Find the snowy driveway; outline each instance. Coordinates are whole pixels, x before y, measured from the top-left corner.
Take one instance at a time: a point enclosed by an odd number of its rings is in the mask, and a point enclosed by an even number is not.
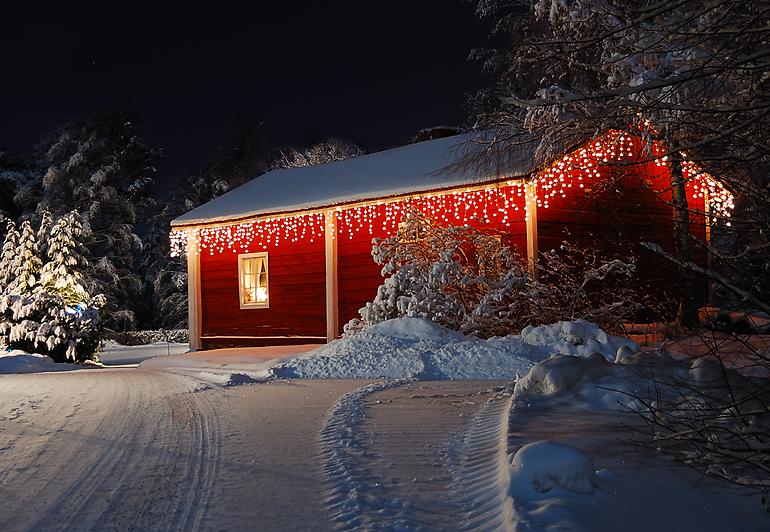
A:
[[[200,383],[183,376],[166,372],[129,369],[67,372],[66,378],[59,374],[0,375],[0,521],[4,530],[41,530],[92,529],[96,530],[241,529],[326,529],[325,515],[317,495],[323,490],[317,446],[318,435],[325,422],[324,415],[342,393],[362,385],[356,382],[279,383],[195,391]]]
[[[622,522],[625,530],[727,530],[740,517],[740,530],[764,530],[766,515],[755,501],[706,483],[688,471],[676,470],[653,454],[638,457],[630,446],[622,444],[618,417],[581,410],[566,404],[513,401],[510,387],[494,381],[441,381],[289,380],[222,386],[194,371],[143,367],[0,376],[0,522],[3,530],[444,530],[538,530],[569,529],[615,531]],[[555,489],[551,492],[516,492],[509,467],[510,455],[523,445],[541,439],[564,441],[588,452],[598,469],[596,493],[584,494]]]
[[[442,471],[465,426],[484,402],[491,383],[423,383],[408,385],[397,399],[389,391],[373,392],[372,401],[397,406],[365,420],[387,443],[376,447],[379,458],[367,461],[367,468],[336,453],[341,448],[355,449],[366,431],[355,434],[356,442],[346,441],[344,426],[356,427],[361,420],[355,417],[369,394],[344,396],[368,384],[364,381],[281,381],[230,387],[207,384],[180,373],[140,368],[75,371],[64,374],[0,375],[0,522],[5,530],[125,530],[212,529],[323,530],[370,514],[371,506],[384,498],[415,499],[409,514],[416,512],[418,520],[431,519],[431,503],[449,504],[445,495],[449,477]],[[380,487],[361,497],[362,507],[336,504],[351,488],[365,486],[367,470],[388,482],[387,496]]]

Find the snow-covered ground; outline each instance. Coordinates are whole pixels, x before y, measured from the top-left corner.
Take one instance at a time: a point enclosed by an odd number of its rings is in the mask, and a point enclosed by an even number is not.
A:
[[[221,349],[149,358],[141,362],[140,367],[146,369],[160,369],[171,372],[182,373],[208,383],[223,385],[229,385],[265,381],[273,377],[272,368],[286,360],[311,351],[318,345],[288,345],[283,346],[233,348]]]
[[[324,490],[317,438],[327,419],[326,414],[341,395],[360,386],[362,382],[312,381],[231,387],[205,386],[192,377],[164,371],[124,368],[25,375],[0,375],[0,522],[2,531],[29,530],[329,530],[331,526],[319,496]]]
[[[607,335],[588,322],[567,322],[526,330],[520,335],[488,340],[470,339],[421,320],[399,319],[376,326],[363,333],[325,345],[235,349],[185,354],[169,354],[143,361],[139,367],[30,375],[0,375],[0,484],[4,493],[0,519],[6,529],[236,529],[513,530],[639,530],[767,530],[770,522],[758,498],[700,476],[649,450],[632,446],[627,428],[640,423],[637,417],[622,410],[631,404],[628,393],[644,395],[649,382],[639,377],[639,368],[653,363],[662,376],[707,380],[713,368],[705,361],[678,360],[639,351],[634,343]],[[137,346],[121,360],[148,355],[153,349]]]

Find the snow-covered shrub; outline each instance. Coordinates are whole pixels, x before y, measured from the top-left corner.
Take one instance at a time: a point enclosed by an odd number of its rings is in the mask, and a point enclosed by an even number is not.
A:
[[[545,324],[567,319],[581,319],[598,324],[606,331],[620,330],[622,322],[628,321],[643,312],[655,313],[654,304],[637,292],[634,282],[636,271],[635,260],[631,257],[607,257],[590,248],[580,247],[565,241],[561,245],[559,250],[552,250],[541,253],[538,264],[539,282],[541,289],[534,312],[537,322]]]
[[[605,259],[592,250],[582,250],[565,243],[560,250],[542,253],[537,276],[532,275],[525,260],[503,242],[500,235],[467,226],[444,226],[433,223],[419,212],[410,212],[397,233],[387,238],[374,240],[372,255],[376,263],[382,265],[383,284],[379,287],[375,299],[360,310],[360,319],[351,320],[345,327],[345,334],[349,335],[376,323],[403,316],[425,318],[445,327],[481,337],[500,336],[519,332],[527,326],[551,324],[558,321],[583,319],[596,323],[606,330],[618,330],[620,323],[629,319],[641,309],[640,299],[631,287],[635,266],[631,259]]]
[[[25,222],[14,253],[3,253],[0,259],[0,272],[10,272],[11,281],[6,285],[0,298],[0,345],[30,352],[37,352],[48,355],[58,362],[87,360],[94,357],[101,341],[100,311],[105,302],[102,295],[91,298],[80,282],[86,262],[82,255],[83,243],[79,240],[82,232],[78,215],[73,212],[59,218],[55,225],[50,225],[48,217],[43,217],[43,226],[38,234],[47,235],[45,263],[42,259],[35,234],[29,222]],[[14,236],[6,237],[6,247],[10,248]]]
[[[188,329],[157,329],[153,330],[140,330],[120,332],[106,330],[104,335],[105,339],[112,340],[121,344],[130,346],[151,344],[158,343],[187,343],[189,340],[189,333]]]
[[[520,270],[520,262],[508,247],[501,245],[499,235],[484,233],[471,227],[443,226],[431,223],[422,213],[412,212],[406,218],[402,227],[391,237],[375,240],[372,252],[373,259],[382,266],[383,283],[379,288],[375,299],[360,310],[361,320],[355,320],[346,326],[345,333],[350,334],[364,327],[390,319],[403,316],[425,318],[450,329],[461,330],[490,289],[499,289],[505,284],[515,286],[512,272]]]

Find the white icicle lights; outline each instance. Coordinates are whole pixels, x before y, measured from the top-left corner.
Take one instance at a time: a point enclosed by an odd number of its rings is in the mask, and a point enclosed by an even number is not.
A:
[[[526,180],[510,180],[459,190],[452,190],[383,199],[362,204],[331,207],[334,219],[326,219],[329,208],[289,215],[263,218],[225,225],[174,229],[170,234],[171,257],[186,255],[191,240],[195,254],[238,253],[278,246],[282,243],[311,242],[323,239],[326,226],[334,232],[332,238],[351,239],[360,232],[393,234],[407,211],[415,210],[434,220],[440,220],[447,224],[464,225],[475,222],[494,222],[509,227],[513,222],[526,220],[529,199],[534,199],[538,208],[550,208],[555,198],[565,198],[572,187],[583,189],[585,184],[602,178],[602,168],[621,163],[653,163],[657,167],[669,167],[670,163],[661,145],[652,145],[652,157],[646,152],[641,140],[626,133],[614,131],[563,156],[548,167],[536,173],[532,179],[534,186],[528,187]],[[711,223],[728,223],[734,204],[733,195],[715,178],[684,157],[682,167],[691,197],[706,199]],[[518,210],[524,214],[523,218],[512,218]]]

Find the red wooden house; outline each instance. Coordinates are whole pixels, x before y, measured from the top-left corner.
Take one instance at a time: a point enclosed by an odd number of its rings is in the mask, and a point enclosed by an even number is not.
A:
[[[372,300],[382,280],[379,269],[370,256],[372,238],[392,235],[406,210],[413,207],[446,224],[469,224],[499,234],[505,243],[516,246],[534,262],[539,250],[555,248],[564,240],[617,251],[627,247],[639,255],[640,278],[662,287],[673,286],[672,266],[638,246],[641,240],[652,240],[669,249],[674,248],[669,169],[665,158],[650,160],[630,135],[611,133],[544,165],[535,166],[530,155],[518,154],[495,172],[470,171],[471,166],[459,164],[475,143],[468,134],[430,140],[351,159],[310,167],[274,170],[172,221],[172,249],[188,255],[190,343],[192,349],[237,345],[322,342],[332,340],[365,303]],[[718,182],[688,166],[688,192],[695,236],[707,239],[707,220],[710,209],[723,213],[730,207],[730,195]]]

